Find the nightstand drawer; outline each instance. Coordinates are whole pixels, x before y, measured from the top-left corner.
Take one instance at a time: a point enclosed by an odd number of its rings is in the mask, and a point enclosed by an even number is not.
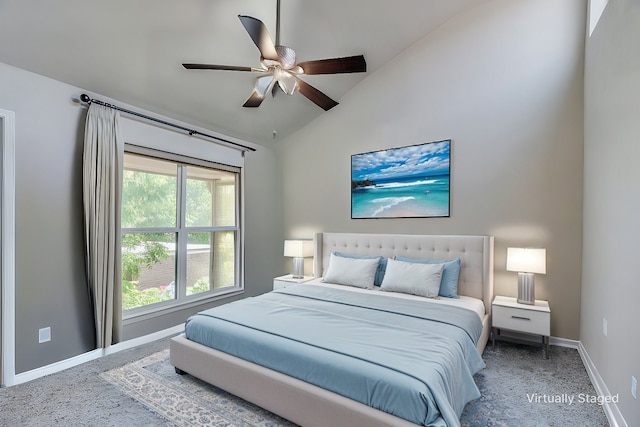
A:
[[[499,329],[504,329],[546,336],[550,336],[550,313],[541,311],[529,310],[525,309],[500,306],[494,304],[492,314],[493,318],[493,322],[492,326]]]

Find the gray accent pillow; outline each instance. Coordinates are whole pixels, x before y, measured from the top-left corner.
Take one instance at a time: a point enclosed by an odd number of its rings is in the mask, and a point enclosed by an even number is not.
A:
[[[349,258],[364,259],[370,259],[377,258],[379,259],[379,263],[377,268],[375,277],[374,282],[374,286],[380,286],[383,280],[384,275],[386,268],[386,258],[381,256],[376,256],[349,254],[350,253],[332,252],[337,256]]]
[[[332,253],[330,257],[329,265],[326,273],[323,282],[333,283],[362,288],[369,289],[373,289],[375,276],[379,261],[378,257],[369,259],[357,258],[349,258],[338,256]]]
[[[431,298],[438,297],[443,269],[443,264],[428,264],[404,262],[393,259],[387,260],[387,266],[384,278],[381,287],[383,291],[399,292]]]

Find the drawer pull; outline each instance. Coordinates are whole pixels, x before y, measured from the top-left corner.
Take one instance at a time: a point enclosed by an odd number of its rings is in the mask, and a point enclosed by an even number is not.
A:
[[[532,319],[525,317],[517,316],[513,316],[512,314],[511,318],[515,319],[524,320],[530,321]]]

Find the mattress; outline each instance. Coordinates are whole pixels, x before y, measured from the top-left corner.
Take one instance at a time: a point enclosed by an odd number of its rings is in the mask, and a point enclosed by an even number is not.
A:
[[[458,306],[463,304],[436,303],[420,298],[390,298],[382,292],[356,292],[333,286],[298,285],[252,298],[242,300],[202,312],[188,319],[185,332],[188,339],[318,386],[420,425],[430,426],[459,424],[459,416],[466,403],[480,396],[472,376],[485,365],[474,346],[483,328],[477,311]]]

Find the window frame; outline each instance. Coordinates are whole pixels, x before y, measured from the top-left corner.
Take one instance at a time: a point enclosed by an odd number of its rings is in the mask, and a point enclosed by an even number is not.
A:
[[[174,299],[169,300],[121,311],[122,318],[125,325],[135,320],[144,320],[177,311],[225,298],[229,298],[244,292],[244,219],[243,211],[244,203],[242,188],[244,167],[232,166],[155,149],[129,144],[125,144],[124,154],[137,155],[175,163],[177,167],[176,210],[176,225],[172,227],[158,227],[128,228],[120,227],[120,234],[159,233],[174,233],[176,237],[175,275],[176,282]],[[189,227],[185,225],[187,172],[189,166],[219,170],[236,174],[235,189],[235,226],[201,226]],[[235,285],[190,295],[186,295],[187,258],[186,245],[189,233],[205,232],[214,233],[221,231],[235,231],[234,246],[234,265]]]

